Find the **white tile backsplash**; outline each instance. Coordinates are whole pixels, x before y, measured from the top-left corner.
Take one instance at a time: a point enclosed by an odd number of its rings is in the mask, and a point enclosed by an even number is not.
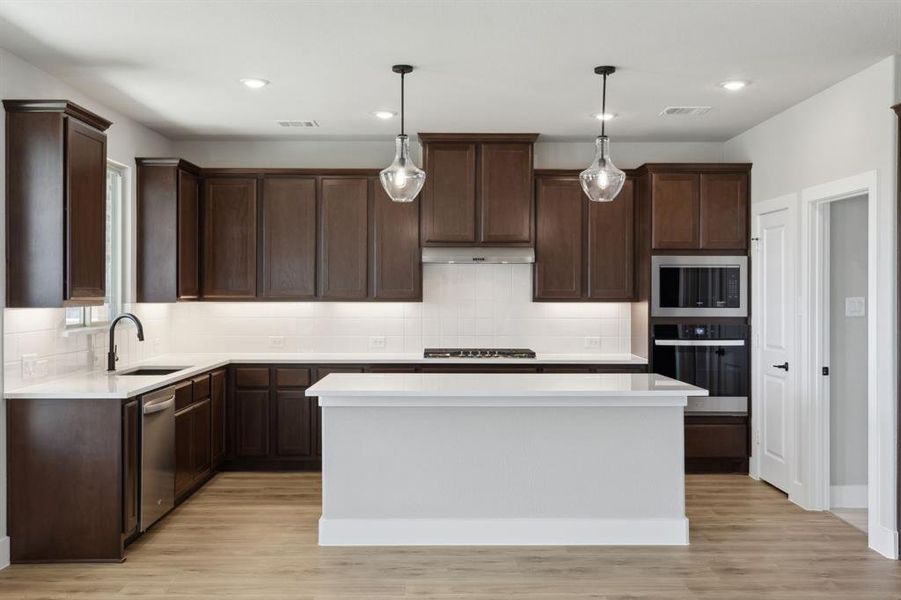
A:
[[[133,326],[124,323],[118,328],[119,367],[169,352],[349,352],[420,353],[424,347],[528,347],[542,353],[628,353],[630,349],[630,307],[628,303],[569,303],[531,302],[531,265],[452,265],[430,264],[423,268],[423,303],[390,302],[192,302],[173,304],[138,304],[125,306],[143,321],[146,341],[138,344]],[[107,332],[66,333],[63,309],[4,309],[4,385],[7,390],[75,372],[106,368]],[[22,356],[31,354],[46,364],[46,374],[23,380]],[[384,348],[374,348],[370,342],[372,337],[385,337]],[[585,339],[598,338],[600,347],[590,347]]]
[[[552,303],[531,301],[531,267],[527,265],[450,265],[430,264],[423,267],[423,303],[385,302],[372,303],[334,302],[282,303],[182,303],[173,307],[172,345],[179,351],[387,352],[420,352],[427,346],[522,346],[546,353],[628,353],[630,348],[630,312],[628,303]],[[370,344],[370,337],[385,336],[385,348],[374,349]],[[284,346],[272,349],[269,336],[284,336]],[[600,338],[600,348],[586,348],[585,337]]]
[[[5,389],[13,389],[72,373],[106,369],[106,355],[108,351],[108,335],[106,330],[92,331],[65,330],[65,309],[4,309],[4,349],[3,356]],[[124,306],[125,310],[136,314],[144,326],[145,341],[139,344],[133,325],[124,322],[118,326],[116,338],[120,368],[141,360],[172,351],[171,340],[172,305],[164,304],[137,304]],[[23,356],[34,355],[34,359],[43,366],[37,375],[27,379],[23,375]]]

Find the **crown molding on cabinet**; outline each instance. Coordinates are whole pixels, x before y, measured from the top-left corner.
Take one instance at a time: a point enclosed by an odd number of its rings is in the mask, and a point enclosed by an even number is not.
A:
[[[51,100],[22,99],[3,100],[4,109],[9,112],[50,112],[63,113],[76,119],[102,132],[107,130],[111,126],[112,122],[100,116],[73,102],[59,99]]]

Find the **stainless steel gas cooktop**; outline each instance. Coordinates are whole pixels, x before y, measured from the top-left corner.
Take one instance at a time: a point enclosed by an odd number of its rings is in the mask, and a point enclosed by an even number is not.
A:
[[[480,348],[426,348],[424,351],[424,358],[513,358],[532,359],[536,358],[536,353],[529,349]]]

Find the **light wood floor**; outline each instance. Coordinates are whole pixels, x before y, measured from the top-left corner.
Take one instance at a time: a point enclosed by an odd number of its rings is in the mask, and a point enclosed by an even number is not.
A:
[[[688,547],[648,547],[319,548],[316,542],[320,500],[319,474],[269,474],[227,473],[220,475],[131,548],[124,565],[14,565],[0,573],[0,598],[104,600],[131,597],[143,599],[332,599],[375,600],[403,598],[556,600],[641,598],[656,599],[834,599],[851,600],[901,598],[901,564],[868,551],[864,534],[829,513],[808,513],[789,503],[779,491],[741,476],[689,476],[687,491],[692,544]]]

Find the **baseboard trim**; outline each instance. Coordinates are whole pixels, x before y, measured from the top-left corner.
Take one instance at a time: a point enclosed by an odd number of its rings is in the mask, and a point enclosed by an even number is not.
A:
[[[688,518],[609,519],[574,518],[526,519],[334,519],[322,517],[319,522],[319,546],[392,546],[401,545],[420,546],[465,545],[686,545],[690,542]]]
[[[10,539],[7,535],[3,537],[0,537],[0,570],[4,569],[10,565]]]
[[[898,543],[899,545],[898,531],[891,530],[877,524],[875,531],[871,528],[868,538],[868,545],[873,550],[888,558],[897,560],[899,557],[899,552]]]
[[[834,485],[830,486],[830,495],[829,508],[868,508],[868,493],[866,484],[858,485]]]

